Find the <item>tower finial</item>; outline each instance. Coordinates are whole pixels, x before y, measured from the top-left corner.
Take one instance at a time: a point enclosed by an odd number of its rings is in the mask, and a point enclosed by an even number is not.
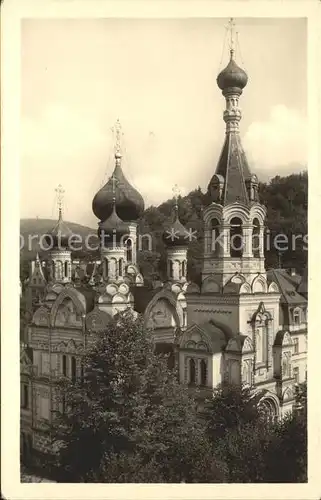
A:
[[[175,184],[172,190],[174,197],[174,207],[176,217],[178,213],[178,198],[180,194],[180,192],[179,188],[177,184]]]
[[[122,154],[121,153],[121,139],[122,135],[123,135],[121,126],[120,121],[118,118],[117,120],[114,127],[113,126],[113,130],[115,138],[115,158],[121,158]]]
[[[229,48],[230,46],[230,55],[231,59],[233,58],[235,51],[235,46],[234,33],[235,25],[234,18],[230,18],[228,24],[228,29],[230,33]]]
[[[65,190],[63,189],[61,184],[59,184],[57,188],[55,190],[57,194],[57,203],[58,207],[59,219],[60,221],[62,218],[62,209],[64,198],[64,196]]]

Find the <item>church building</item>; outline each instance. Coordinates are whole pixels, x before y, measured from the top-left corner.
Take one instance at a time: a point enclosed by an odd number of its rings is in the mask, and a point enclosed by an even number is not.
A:
[[[201,285],[191,282],[187,273],[188,253],[191,232],[180,221],[178,201],[174,202],[172,218],[164,228],[163,236],[167,259],[167,280],[152,289],[146,287],[137,262],[138,244],[138,221],[144,211],[144,199],[128,181],[123,173],[119,128],[117,133],[114,170],[110,179],[93,198],[92,209],[98,220],[98,235],[100,239],[100,259],[82,266],[73,262],[68,240],[72,233],[64,221],[60,205],[57,224],[48,236],[49,253],[45,268],[37,255],[26,292],[31,312],[21,349],[21,444],[23,456],[51,450],[50,428],[53,411],[57,410],[54,396],[56,380],[62,376],[74,378],[81,376],[81,357],[91,337],[106,329],[115,315],[128,309],[143,315],[146,327],[152,329],[155,343],[173,351],[178,364],[180,383],[201,387],[205,394],[223,382],[250,386],[267,414],[274,418],[282,417],[294,404],[295,384],[306,381],[307,336],[307,274],[299,278],[282,269],[266,270],[264,254],[265,207],[259,203],[257,176],[252,173],[242,146],[239,127],[242,115],[239,102],[248,80],[247,73],[236,64],[234,51],[232,46],[228,65],[217,77],[217,84],[225,100],[223,119],[225,123],[225,136],[216,169],[208,185],[209,203],[203,212],[204,242],[202,260]]]

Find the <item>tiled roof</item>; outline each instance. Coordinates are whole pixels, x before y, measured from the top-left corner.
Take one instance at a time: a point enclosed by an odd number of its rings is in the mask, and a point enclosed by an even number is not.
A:
[[[224,179],[223,197],[221,203],[225,205],[238,201],[239,203],[250,204],[245,181],[251,178],[251,175],[249,167],[241,142],[240,137],[238,133],[231,132],[226,135],[224,144],[216,170],[216,175],[221,175]],[[212,180],[210,182],[211,185]]]
[[[267,271],[268,282],[274,281],[279,287],[281,294],[281,303],[294,304],[301,304],[306,302],[306,298],[298,293],[296,284],[293,276],[290,276],[288,272],[284,269],[271,269]]]

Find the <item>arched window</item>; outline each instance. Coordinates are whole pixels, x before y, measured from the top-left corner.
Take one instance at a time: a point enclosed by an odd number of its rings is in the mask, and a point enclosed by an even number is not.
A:
[[[123,274],[123,259],[120,259],[118,263],[118,272],[119,276],[122,276]]]
[[[189,364],[190,380],[190,384],[195,384],[196,382],[196,368],[195,361],[194,359],[190,359]]]
[[[76,359],[73,355],[71,358],[71,377],[73,382],[75,382],[76,378]]]
[[[202,358],[200,365],[201,384],[202,386],[206,386],[207,384],[207,364],[205,360],[203,359]]]
[[[215,255],[219,255],[220,251],[220,240],[218,239],[220,234],[220,225],[219,221],[215,218],[211,220],[211,250]]]
[[[289,357],[286,353],[283,357],[282,362],[282,378],[289,378],[290,376],[290,364]]]
[[[106,279],[108,276],[108,261],[105,259],[104,258],[103,265],[103,277]]]
[[[186,277],[186,261],[184,261],[186,260],[182,261],[182,276],[185,277]]]
[[[245,362],[243,366],[242,378],[242,382],[245,384],[250,384],[251,382],[251,367],[250,362]]]
[[[56,276],[55,273],[55,262],[53,261],[51,261],[51,269],[52,273],[52,277],[54,280]]]
[[[294,325],[300,325],[301,321],[301,316],[300,312],[301,312],[299,308],[295,308],[297,309],[294,309],[293,314],[293,319]]]
[[[272,424],[276,421],[277,417],[277,413],[276,406],[274,402],[267,398],[262,401],[259,405],[260,414],[262,419],[268,424]]]
[[[66,355],[63,355],[62,358],[62,371],[64,376],[67,376],[67,360]]]
[[[260,256],[260,224],[257,218],[256,217],[253,221],[252,236],[252,249],[253,257],[257,257],[256,258]]]
[[[65,261],[64,266],[64,274],[67,279],[68,276],[68,261]]]
[[[127,262],[132,262],[132,242],[131,238],[129,238],[126,240],[126,244],[127,250],[126,249]]]
[[[268,330],[268,320],[264,318],[263,318],[258,321],[257,320],[256,329],[256,359],[257,363],[262,363],[266,361],[267,353]]]
[[[171,259],[169,262],[169,277],[172,278],[173,278],[173,262]]]
[[[231,257],[237,258],[242,257],[243,253],[243,241],[242,222],[240,218],[237,217],[233,217],[230,223],[230,253]]]

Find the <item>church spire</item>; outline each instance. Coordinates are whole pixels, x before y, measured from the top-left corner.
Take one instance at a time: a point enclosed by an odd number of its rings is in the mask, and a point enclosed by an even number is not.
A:
[[[217,78],[217,84],[225,98],[226,105],[223,115],[223,119],[226,124],[226,134],[224,143],[215,173],[210,182],[208,188],[209,195],[211,200],[222,205],[238,202],[246,205],[256,200],[256,180],[251,174],[249,167],[241,142],[239,131],[239,123],[242,117],[241,110],[239,106],[239,99],[248,80],[246,72],[235,63],[235,23],[232,17],[228,22],[230,59],[228,65],[219,74]],[[255,185],[253,190],[252,182]]]

